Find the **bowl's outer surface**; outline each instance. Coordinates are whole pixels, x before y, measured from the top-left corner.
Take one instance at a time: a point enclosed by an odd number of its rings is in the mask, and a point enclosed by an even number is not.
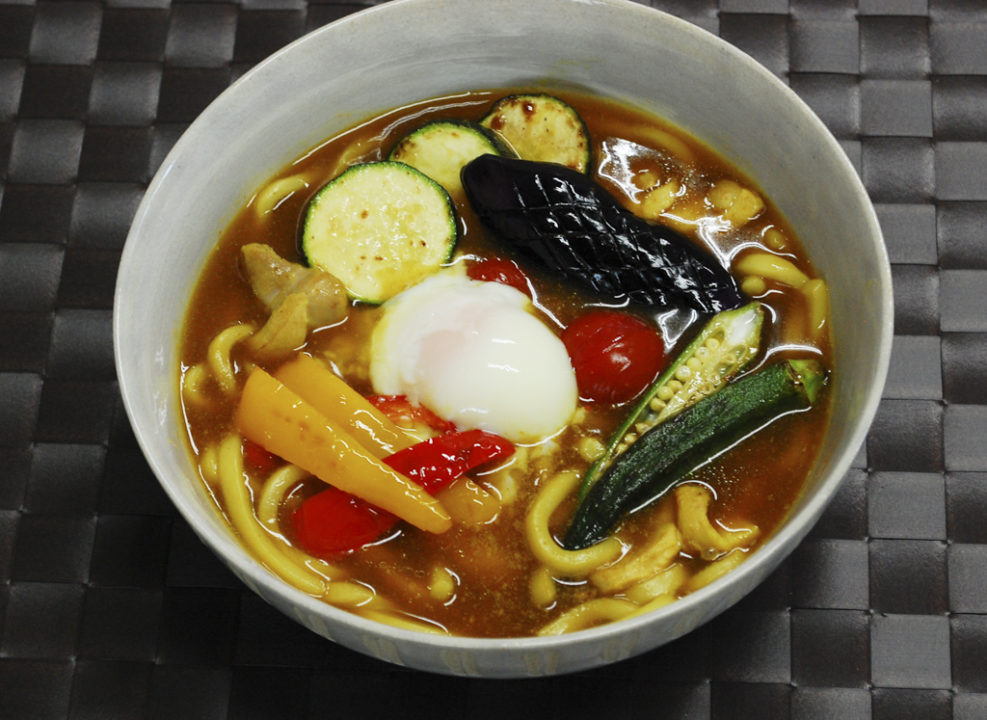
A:
[[[144,454],[169,496],[200,537],[261,597],[315,631],[356,650],[399,664],[440,673],[508,677],[570,672],[624,659],[679,637],[726,609],[761,582],[809,531],[834,493],[861,445],[880,398],[890,355],[892,316],[890,270],[874,211],[851,165],[826,128],[784,84],[741,52],[686,22],[625,0],[487,0],[481,4],[450,0],[398,0],[347,17],[297,41],[254,68],[218,98],[182,136],[154,178],[139,209],[122,256],[115,299],[114,334],[117,369],[125,406]],[[191,290],[222,229],[263,180],[323,139],[379,111],[429,97],[477,89],[525,85],[574,86],[627,101],[663,116],[714,147],[757,182],[789,219],[831,289],[836,374],[832,426],[806,490],[786,525],[740,568],[714,584],[650,615],[558,638],[495,639],[442,638],[390,628],[330,607],[290,587],[258,565],[239,545],[211,507],[190,461],[177,397],[178,339]]]

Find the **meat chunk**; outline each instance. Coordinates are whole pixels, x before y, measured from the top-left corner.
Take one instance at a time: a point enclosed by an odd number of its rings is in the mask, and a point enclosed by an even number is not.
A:
[[[309,329],[337,323],[347,315],[348,299],[344,286],[331,274],[317,268],[309,268],[282,258],[267,244],[253,243],[243,246],[242,253],[247,279],[254,293],[273,314],[289,295],[302,294],[307,298],[307,325]]]

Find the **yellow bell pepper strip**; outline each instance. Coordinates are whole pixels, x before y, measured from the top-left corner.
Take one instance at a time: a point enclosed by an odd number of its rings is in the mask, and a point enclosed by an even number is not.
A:
[[[373,454],[382,460],[418,443],[420,438],[401,426],[418,427],[425,425],[431,433],[455,431],[454,424],[443,420],[427,409],[413,405],[404,397],[380,396],[364,397],[319,360],[307,354],[301,354],[279,367],[274,376],[322,413],[344,427]],[[313,554],[322,555],[354,550],[392,530],[398,519],[389,513],[334,489],[328,489],[305,501],[293,516],[300,543]],[[500,509],[496,498],[467,477],[461,477],[456,487],[425,488],[439,500],[455,521],[475,524],[489,520]],[[248,440],[246,445],[274,462],[278,459]],[[423,484],[400,468],[394,467],[412,480]]]
[[[452,525],[451,519],[439,502],[420,487],[376,458],[345,430],[268,373],[258,368],[251,373],[245,385],[235,416],[235,423],[242,434],[271,452],[311,473],[328,484],[358,497],[397,516],[422,530],[435,533],[446,532]]]
[[[306,550],[316,555],[328,555],[356,550],[392,531],[399,521],[397,517],[332,486],[304,500],[291,517],[300,543]],[[510,442],[494,434],[476,429],[436,436],[382,459],[385,463],[420,485],[430,494],[436,494],[471,470],[484,464],[509,456],[515,451]]]
[[[319,361],[309,355],[301,354],[296,358],[281,366],[274,374],[277,379],[309,403],[317,410],[342,427],[377,457],[382,458],[415,444],[418,440],[404,432],[364,397]]]

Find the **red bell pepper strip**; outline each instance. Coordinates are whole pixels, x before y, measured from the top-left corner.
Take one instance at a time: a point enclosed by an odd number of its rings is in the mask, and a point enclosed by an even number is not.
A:
[[[492,461],[508,457],[514,452],[513,444],[496,434],[475,429],[436,436],[393,454],[383,459],[384,463],[416,482],[433,495],[456,479],[475,468]]]
[[[316,555],[330,555],[357,549],[378,539],[397,524],[398,518],[392,514],[376,507],[346,492],[333,487],[328,487],[305,500],[292,516],[292,521],[300,543],[309,553]]]
[[[282,462],[280,458],[268,451],[260,445],[250,440],[244,440],[243,446],[243,450],[245,461],[256,471],[260,474],[265,475],[273,471]]]
[[[399,521],[397,517],[336,488],[330,487],[305,500],[291,517],[300,543],[309,552],[316,555],[328,555],[355,550],[376,540],[394,528]],[[422,486],[433,495],[459,477],[484,464],[508,457],[515,451],[509,441],[495,434],[479,430],[469,430],[436,436],[386,457],[382,461]]]
[[[441,432],[454,432],[456,428],[453,423],[442,418],[426,407],[412,404],[405,395],[372,395],[366,399],[396,424],[409,423],[416,423],[425,425],[434,430]]]

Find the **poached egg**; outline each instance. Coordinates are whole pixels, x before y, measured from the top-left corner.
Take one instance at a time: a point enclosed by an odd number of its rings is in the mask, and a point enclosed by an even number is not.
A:
[[[453,269],[433,275],[386,302],[371,339],[370,377],[376,394],[404,395],[464,429],[478,428],[501,435],[514,443],[533,443],[554,434],[568,423],[579,402],[575,376],[567,351],[559,337],[532,313],[533,303],[524,293],[502,283],[473,280]]]

